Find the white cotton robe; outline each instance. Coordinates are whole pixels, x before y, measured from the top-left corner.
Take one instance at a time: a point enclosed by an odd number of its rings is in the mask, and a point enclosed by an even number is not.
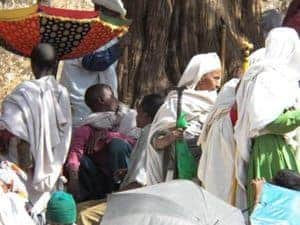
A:
[[[300,54],[300,44],[297,32],[293,28],[274,28],[269,34],[266,40],[265,53],[264,60],[250,67],[243,78],[237,93],[238,120],[235,129],[235,137],[237,148],[236,168],[237,170],[236,175],[239,186],[242,187],[244,194],[246,195],[247,172],[247,168],[251,151],[251,138],[268,133],[264,128],[276,119],[285,110],[296,105],[297,95],[299,90],[298,83],[300,76],[300,64],[299,60]]]
[[[182,112],[186,112],[187,121],[194,120],[203,124],[208,114],[212,108],[216,98],[216,91],[196,91],[195,88],[198,83],[204,75],[212,71],[221,70],[221,65],[220,60],[216,53],[209,53],[207,54],[202,54],[194,56],[189,63],[178,84],[178,87],[187,87],[182,96]],[[164,182],[166,178],[164,174],[164,151],[156,151],[151,144],[151,139],[156,132],[165,130],[176,127],[178,94],[177,91],[171,91],[168,96],[165,102],[161,107],[153,120],[148,140],[147,155],[147,185],[151,185]],[[190,125],[187,129],[194,135],[197,136],[201,134],[201,127],[198,129],[192,129]]]
[[[47,76],[36,80],[26,81],[21,84],[9,95],[5,98],[2,107],[2,114],[0,118],[0,125],[2,129],[6,129],[17,137],[29,143],[30,147],[30,151],[34,160],[34,169],[33,174],[29,174],[27,183],[30,200],[34,202],[45,192],[52,191],[61,172],[62,167],[66,159],[68,153],[71,137],[72,128],[69,96],[67,90],[57,82],[53,76]]]
[[[229,113],[235,101],[235,88],[239,81],[238,79],[232,79],[224,85],[216,101],[216,103],[205,124],[200,138],[202,151],[202,155],[199,163],[198,176],[206,190],[228,203],[235,205],[232,198],[234,193],[231,193],[233,188],[234,175],[235,143],[232,124]]]

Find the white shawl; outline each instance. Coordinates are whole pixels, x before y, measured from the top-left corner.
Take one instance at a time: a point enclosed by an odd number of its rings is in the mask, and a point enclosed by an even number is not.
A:
[[[6,129],[19,138],[30,144],[30,150],[34,159],[35,164],[31,187],[40,193],[52,190],[58,178],[68,153],[71,136],[72,127],[71,122],[71,115],[69,97],[67,90],[57,82],[53,76],[47,76],[37,80],[25,81],[20,85],[9,95],[5,99],[2,105],[2,114],[0,118],[0,124],[2,129]]]
[[[204,74],[221,69],[221,66],[219,58],[216,53],[208,53],[195,56],[192,58],[181,78],[178,84],[179,87],[185,86],[188,88],[183,92],[182,99],[182,112],[186,112],[187,120],[191,120],[195,119],[204,123],[207,115],[212,108],[216,97],[216,92],[202,91],[193,90]],[[171,91],[166,99],[165,103],[161,107],[157,113],[152,123],[151,129],[149,134],[147,152],[147,184],[150,185],[163,182],[165,178],[163,172],[163,162],[164,152],[155,150],[151,144],[151,140],[154,134],[159,131],[163,131],[176,126],[178,96],[177,91]],[[198,134],[199,135],[201,131],[199,129]]]
[[[270,32],[266,41],[266,47],[265,59],[261,62],[251,66],[242,81],[237,94],[238,120],[235,129],[235,137],[237,145],[238,156],[236,160],[237,166],[237,176],[239,184],[244,188],[246,181],[246,177],[247,165],[249,160],[250,150],[250,139],[257,136],[265,133],[264,128],[273,121],[286,109],[295,105],[298,89],[299,72],[298,68],[300,63],[299,61],[300,45],[298,35],[295,30],[288,28],[275,28]]]
[[[238,79],[232,79],[224,85],[218,96],[214,107],[208,117],[203,129],[200,140],[201,140],[202,155],[199,164],[198,173],[198,177],[201,181],[205,189],[224,201],[230,204],[235,204],[236,206],[240,206],[240,199],[236,199],[234,203],[233,192],[234,174],[235,144],[232,124],[229,113],[230,110],[235,101],[235,88],[239,81]]]
[[[236,186],[235,180],[235,168],[236,146],[234,138],[234,131],[229,113],[235,101],[235,97],[236,87],[239,81],[238,79],[232,79],[224,85],[218,96],[214,107],[208,116],[206,121],[200,138],[202,150],[203,152],[199,163],[198,176],[206,190],[230,204],[232,204],[242,209],[246,209],[246,197],[239,186]],[[264,57],[265,49],[263,48],[252,53],[249,58],[249,62],[250,66],[260,61]],[[224,174],[221,177],[220,174]]]
[[[137,138],[138,138],[140,134],[140,130],[136,125],[136,117],[137,113],[135,109],[131,109],[126,105],[121,103],[119,107],[120,107],[118,113],[112,112],[103,112],[93,113],[88,116],[87,117],[80,125],[81,126],[90,124],[92,127],[99,128],[109,129],[120,132],[121,133],[130,137]]]
[[[9,192],[10,193],[0,194],[0,203],[1,201],[0,208],[0,225],[11,225],[15,224],[15,225],[19,224],[26,225],[35,225],[34,221],[31,218],[27,212],[25,206],[26,200],[15,193]]]

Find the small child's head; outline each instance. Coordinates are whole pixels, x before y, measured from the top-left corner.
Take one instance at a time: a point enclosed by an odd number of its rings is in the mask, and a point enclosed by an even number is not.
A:
[[[286,188],[295,190],[300,191],[300,174],[294,171],[290,170],[280,170],[273,179],[274,184]]]
[[[76,204],[72,195],[66,193],[61,191],[57,192],[54,192],[51,197],[51,198],[48,203],[46,213],[46,219],[48,224],[51,225],[71,225],[75,223],[77,215]]]
[[[142,128],[149,124],[151,124],[157,112],[161,106],[164,102],[164,98],[161,95],[157,94],[151,94],[143,97],[139,104],[137,106],[137,118],[136,116],[137,127]]]

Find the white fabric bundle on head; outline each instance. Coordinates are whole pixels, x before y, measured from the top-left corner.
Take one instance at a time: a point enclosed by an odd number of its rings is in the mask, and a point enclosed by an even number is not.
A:
[[[120,14],[120,15],[125,17],[127,12],[122,1],[123,0],[92,0],[94,4],[100,5],[103,6],[108,9],[116,12]]]
[[[178,87],[182,87],[185,86],[189,89],[194,89],[203,76],[204,75],[210,72],[216,71],[217,70],[221,70],[221,63],[219,58],[217,54],[215,53],[208,53],[206,54],[200,54],[195,56],[191,59],[182,76],[178,84]]]

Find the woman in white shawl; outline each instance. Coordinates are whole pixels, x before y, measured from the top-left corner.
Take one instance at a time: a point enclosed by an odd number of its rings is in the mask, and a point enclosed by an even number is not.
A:
[[[292,147],[288,145],[283,135],[294,130],[300,125],[300,111],[292,109],[296,103],[298,88],[298,82],[300,79],[300,44],[297,32],[289,28],[275,28],[269,34],[266,40],[266,47],[265,59],[250,68],[242,81],[237,94],[238,120],[235,129],[235,137],[237,144],[238,157],[237,158],[237,176],[239,184],[245,193],[247,186],[248,198],[248,207],[253,208],[254,195],[251,183],[253,179],[264,178],[269,182],[279,170],[285,169],[298,170]]]
[[[208,191],[226,202],[242,209],[245,208],[246,199],[243,199],[239,194],[238,187],[236,186],[234,170],[235,146],[234,134],[233,132],[235,119],[233,115],[232,110],[235,100],[236,89],[240,80],[235,78],[226,83],[222,88],[217,98],[216,102],[205,123],[200,138],[200,142],[203,153],[199,162],[198,177],[205,188]],[[260,49],[250,54],[249,63],[250,66],[258,62],[264,55],[265,51],[264,49]]]
[[[169,178],[169,174],[174,178],[173,174],[168,172],[169,169],[174,170],[174,143],[183,136],[187,139],[192,140],[197,140],[201,132],[202,127],[207,115],[212,108],[216,97],[216,93],[215,90],[220,86],[221,70],[221,65],[219,57],[214,53],[195,55],[189,63],[178,84],[178,87],[186,87],[182,95],[181,105],[183,113],[186,113],[186,117],[189,122],[188,128],[183,133],[175,128],[177,116],[178,92],[176,91],[171,91],[166,100],[154,118],[151,129],[149,134],[147,154],[147,183],[150,185],[162,182]]]

